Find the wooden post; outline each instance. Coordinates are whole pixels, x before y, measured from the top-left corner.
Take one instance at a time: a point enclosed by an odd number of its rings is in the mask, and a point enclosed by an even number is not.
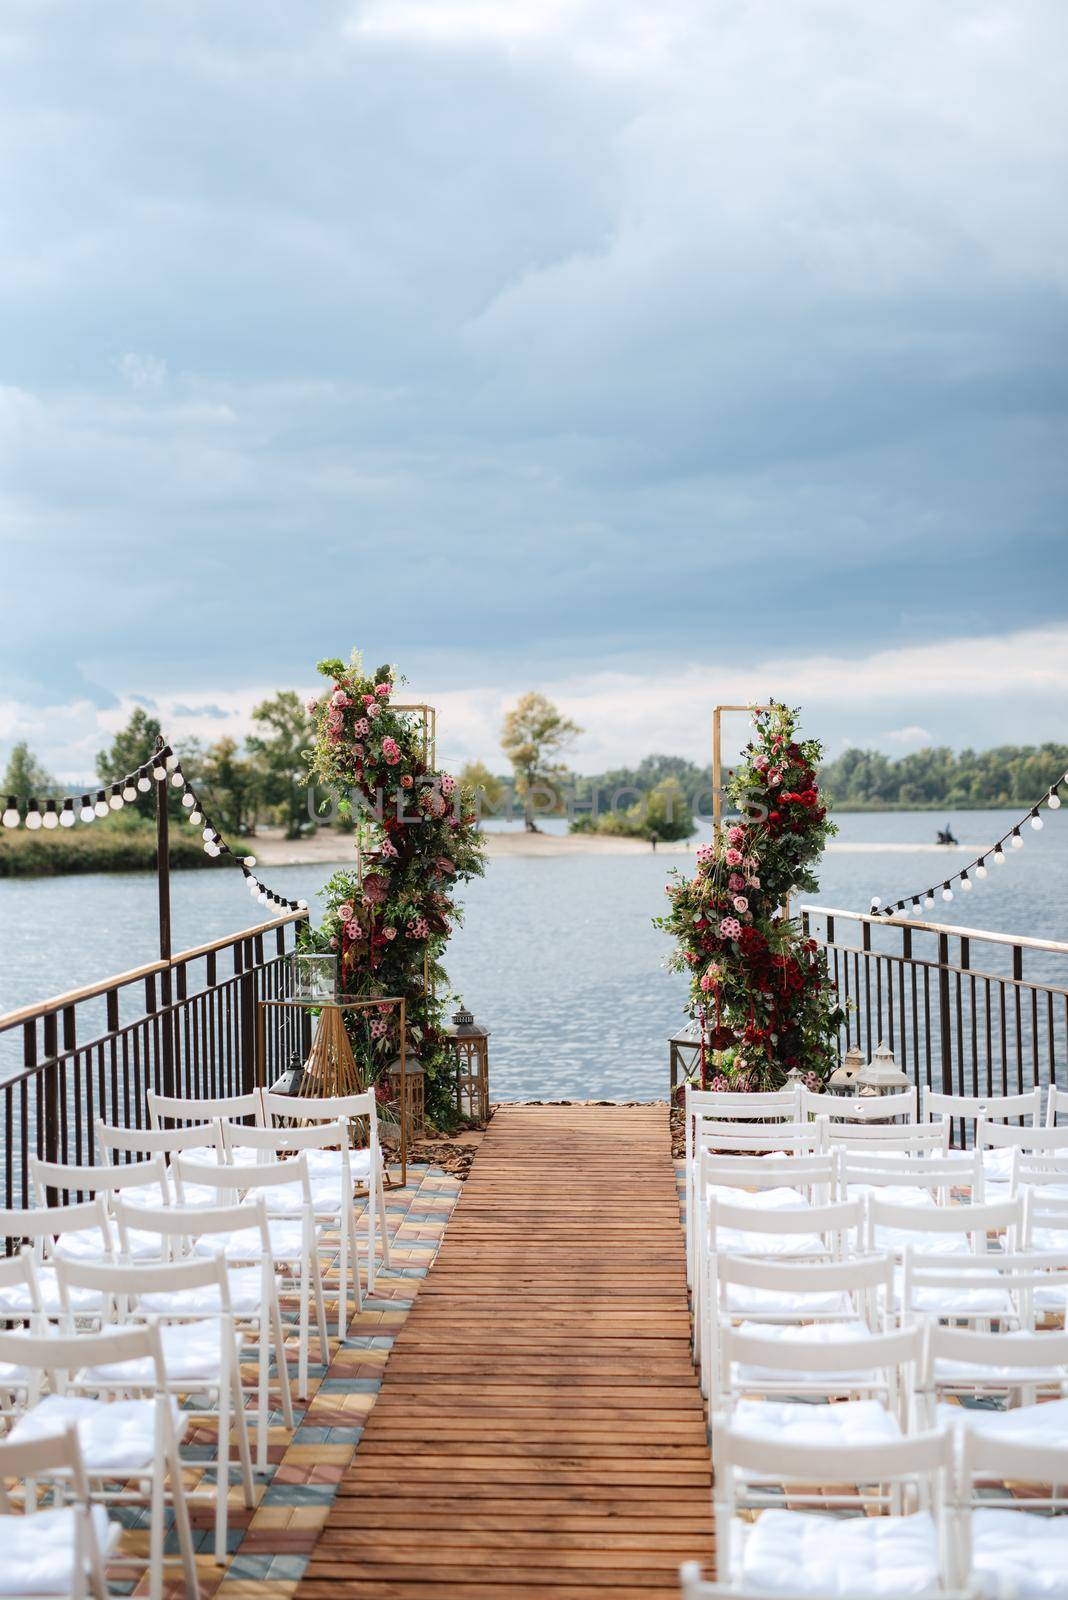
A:
[[[743,712],[751,714],[770,709],[766,706],[715,705],[712,714],[712,758],[713,842],[718,846],[722,822],[722,795],[720,786],[722,765],[721,719],[723,713],[736,713]]]

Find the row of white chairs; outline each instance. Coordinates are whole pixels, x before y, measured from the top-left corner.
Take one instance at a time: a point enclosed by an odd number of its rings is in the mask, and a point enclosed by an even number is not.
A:
[[[373,1095],[309,1101],[261,1093],[217,1101],[149,1099],[150,1129],[95,1126],[99,1164],[74,1166],[29,1159],[38,1207],[0,1212],[0,1232],[27,1245],[0,1263],[0,1323],[19,1325],[0,1336],[0,1409],[5,1413],[11,1474],[27,1477],[25,1509],[36,1506],[35,1474],[59,1485],[60,1500],[39,1528],[62,1527],[53,1562],[34,1568],[35,1542],[19,1519],[5,1518],[0,1527],[25,1550],[28,1565],[0,1566],[0,1595],[26,1580],[32,1592],[103,1592],[102,1563],[116,1536],[104,1508],[145,1499],[150,1507],[149,1592],[162,1594],[165,1506],[172,1507],[185,1589],[196,1594],[195,1562],[179,1446],[191,1417],[204,1410],[218,1423],[213,1501],[216,1560],[225,1560],[231,1475],[236,1473],[245,1506],[252,1506],[255,1486],[240,1362],[249,1341],[257,1347],[255,1409],[258,1470],[266,1470],[272,1353],[283,1422],[291,1432],[295,1417],[278,1291],[295,1288],[299,1301],[296,1393],[308,1393],[309,1341],[314,1323],[323,1365],[330,1358],[320,1257],[340,1255],[338,1333],[346,1328],[349,1284],[358,1309],[362,1303],[354,1194],[358,1181],[367,1184],[367,1281],[373,1288],[376,1246],[389,1266],[381,1158]],[[32,1452],[74,1432],[60,1465]],[[353,1119],[361,1120],[366,1146],[352,1150]],[[179,1409],[179,1395],[196,1407]],[[323,1236],[337,1228],[336,1244]]]

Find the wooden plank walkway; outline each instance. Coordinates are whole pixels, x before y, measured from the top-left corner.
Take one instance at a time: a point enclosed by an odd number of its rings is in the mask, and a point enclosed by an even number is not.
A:
[[[437,1257],[391,1354],[382,1389],[297,1595],[303,1600],[581,1600],[677,1600],[679,1561],[711,1556],[710,1464],[701,1399],[690,1360],[683,1248],[665,1108],[517,1106],[497,1110]]]

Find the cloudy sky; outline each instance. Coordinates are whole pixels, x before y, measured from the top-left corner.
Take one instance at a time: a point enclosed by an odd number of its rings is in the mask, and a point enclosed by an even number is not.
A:
[[[93,753],[139,698],[156,706],[173,737],[241,732],[262,693],[313,684],[315,659],[351,649],[401,664],[413,691],[439,703],[448,753],[494,757],[501,708],[527,687],[547,689],[589,730],[574,759],[586,771],[656,749],[704,755],[711,704],[776,695],[798,702],[831,748],[1068,739],[1065,302],[1068,273],[1068,12],[1059,0],[270,0],[6,0],[0,13],[0,537],[0,754],[24,736],[58,775],[89,775]]]

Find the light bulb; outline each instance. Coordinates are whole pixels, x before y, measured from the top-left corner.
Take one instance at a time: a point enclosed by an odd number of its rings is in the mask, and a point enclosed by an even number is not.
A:
[[[931,894],[927,894],[924,899],[924,905],[929,909],[934,907],[935,903],[934,896]]]
[[[187,791],[183,794],[181,804],[185,807],[190,809],[195,807],[195,798],[191,791]]]
[[[32,831],[38,830],[42,825],[42,818],[38,809],[28,809],[25,821],[25,826]],[[35,807],[37,802],[31,802],[31,807]]]
[[[961,889],[965,892],[970,892],[972,889],[972,882],[966,873],[962,875],[961,882]]]
[[[10,795],[7,799],[7,804],[2,816],[3,827],[11,828],[17,828],[21,820],[20,814],[17,808],[16,797]]]
[[[1041,817],[1036,814],[1031,816],[1030,821],[1031,828],[1037,831],[1041,831],[1044,825]]]
[[[995,865],[1000,866],[1005,864],[1005,856],[1002,848],[1000,845],[995,849],[993,857]]]
[[[55,808],[55,801],[49,801],[42,820],[44,828],[52,830],[58,826],[59,818]]]
[[[305,911],[308,907],[308,902],[304,899],[299,899],[297,902],[297,908]]]
[[[1060,808],[1062,803],[1058,792],[1055,788],[1050,794],[1048,800],[1048,804],[1049,808],[1055,810]]]
[[[257,897],[259,903],[265,906],[267,903],[267,896],[266,892],[261,891]]]
[[[1022,837],[1018,831],[1014,830],[1011,840],[1011,844],[1012,848],[1017,849],[1023,848],[1023,841]]]
[[[213,836],[214,830],[209,826],[207,826],[203,829],[202,836],[204,840],[210,840]]]
[[[130,803],[137,799],[137,789],[135,785],[127,781],[121,792],[124,803]]]
[[[152,772],[152,777],[155,781],[160,782],[164,780],[167,775],[166,770],[158,761],[153,765]]]
[[[94,812],[97,817],[106,817],[109,811],[109,807],[107,799],[102,790],[98,795],[94,808]]]
[[[953,891],[947,884],[942,891],[942,899],[946,902],[952,901],[954,897]]]
[[[141,793],[148,792],[151,788],[151,779],[143,770],[137,780],[136,787]]]
[[[247,867],[252,868],[256,865],[256,857],[253,855],[249,855],[243,858],[244,863]]]
[[[84,823],[91,823],[95,818],[95,811],[89,796],[84,794],[81,799],[81,808],[79,812],[80,820]]]
[[[67,800],[61,813],[59,819],[61,826],[65,827],[69,827],[73,826],[76,820],[72,800]]]
[[[172,772],[170,781],[172,786],[178,788],[182,787],[185,783],[185,777],[179,768]]]
[[[988,871],[984,860],[980,860],[974,869],[977,878],[984,879],[988,876]]]
[[[173,770],[178,764],[179,758],[172,750],[168,749],[165,753],[165,760],[166,766],[169,770]]]
[[[875,894],[871,899],[871,906],[873,910],[878,908],[881,904],[881,897]]]
[[[123,803],[121,793],[117,792],[113,792],[109,798],[108,803],[110,809],[116,811],[122,809]]]
[[[191,824],[196,825],[200,824],[203,820],[203,815],[199,810],[194,808],[189,814],[188,820]]]
[[[914,899],[911,908],[911,915],[916,916],[920,915],[922,908],[921,903],[918,899]]]

